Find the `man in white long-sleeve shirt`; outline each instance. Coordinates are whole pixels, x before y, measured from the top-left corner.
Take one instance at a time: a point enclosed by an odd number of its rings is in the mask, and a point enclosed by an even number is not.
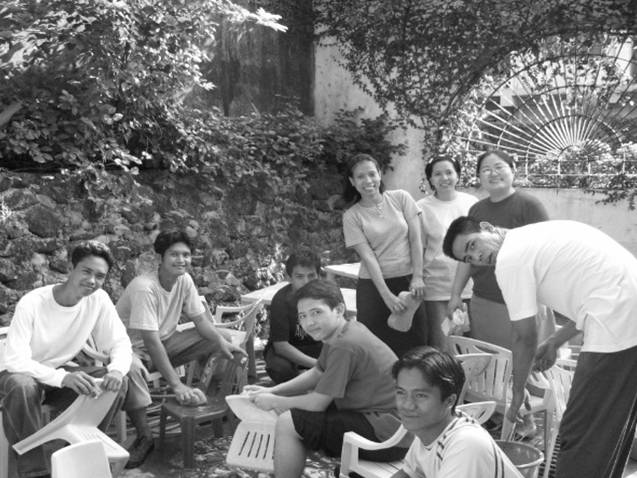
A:
[[[8,332],[4,357],[0,358],[0,396],[3,402],[3,419],[4,431],[10,444],[16,443],[43,427],[41,405],[44,400],[55,403],[68,403],[78,394],[94,394],[97,386],[92,375],[103,377],[102,388],[121,392],[122,399],[126,388],[125,376],[129,370],[132,358],[131,342],[110,298],[101,288],[108,272],[113,264],[113,258],[107,246],[97,241],[86,241],[76,246],[71,255],[72,268],[65,282],[38,288],[26,294],[18,303]],[[78,355],[91,335],[98,350],[107,354],[111,359],[105,368],[88,370],[81,367],[71,368],[63,366]],[[21,477],[48,476],[42,449],[36,449],[18,458],[18,471]]]

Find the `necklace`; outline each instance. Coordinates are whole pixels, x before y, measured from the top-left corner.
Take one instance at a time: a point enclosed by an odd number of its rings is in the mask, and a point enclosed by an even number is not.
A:
[[[384,199],[381,197],[380,201],[368,206],[366,205],[360,204],[364,207],[370,209],[374,208],[373,209],[378,217],[384,217],[383,206]]]

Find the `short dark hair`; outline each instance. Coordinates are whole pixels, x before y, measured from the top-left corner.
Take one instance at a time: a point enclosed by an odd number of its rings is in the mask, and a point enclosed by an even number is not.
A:
[[[431,183],[431,179],[433,172],[433,168],[435,164],[442,162],[447,161],[451,163],[459,178],[462,170],[460,163],[455,159],[449,156],[440,155],[435,157],[430,161],[429,161],[425,167],[425,172],[426,178],[433,190],[433,186]]]
[[[392,366],[392,376],[396,380],[400,371],[407,369],[416,369],[420,371],[426,381],[434,387],[439,388],[442,401],[453,394],[457,396],[452,408],[452,413],[455,412],[455,407],[465,382],[465,375],[463,367],[457,359],[447,352],[443,352],[435,348],[428,346],[421,346],[408,351]]]
[[[163,257],[164,254],[168,248],[177,243],[184,243],[192,251],[193,248],[191,239],[184,230],[176,230],[161,231],[157,236],[154,242],[154,250]]]
[[[346,175],[344,179],[343,200],[344,198],[346,204],[353,204],[357,202],[361,199],[360,193],[356,189],[351,183],[349,179],[353,177],[353,169],[360,163],[366,161],[373,163],[380,174],[381,172],[380,166],[377,160],[369,154],[365,153],[358,153],[349,158],[346,163]],[[383,181],[381,179],[379,189],[380,193],[383,193],[385,189]]]
[[[71,254],[71,262],[74,269],[80,261],[89,256],[94,256],[99,257],[105,260],[110,271],[115,262],[114,258],[108,246],[100,241],[92,240],[87,240],[79,243],[73,250]]]
[[[297,266],[315,269],[317,274],[320,274],[321,266],[321,260],[318,254],[307,248],[301,248],[291,253],[285,263],[285,269],[288,276],[292,276],[293,270]]]
[[[444,254],[453,259],[460,260],[453,255],[452,247],[457,236],[481,231],[480,221],[472,217],[464,216],[460,216],[453,221],[449,226],[443,241],[443,250]]]
[[[339,304],[344,304],[344,300],[339,286],[333,282],[322,279],[315,279],[302,286],[296,293],[295,298],[297,303],[302,299],[309,298],[323,301],[332,309],[336,308]]]
[[[504,161],[509,165],[511,169],[515,169],[515,163],[512,157],[508,154],[500,150],[495,149],[493,150],[489,150],[483,153],[477,158],[476,169],[476,176],[480,176],[480,171],[481,165],[483,161],[487,156],[491,155],[495,155],[500,159]]]

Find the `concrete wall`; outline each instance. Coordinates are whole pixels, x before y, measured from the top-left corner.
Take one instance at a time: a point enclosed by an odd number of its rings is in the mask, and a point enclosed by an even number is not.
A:
[[[361,106],[364,110],[363,114],[368,117],[376,117],[383,112],[373,99],[353,83],[351,75],[337,63],[338,53],[336,47],[318,46],[315,55],[315,80],[314,97],[315,115],[319,121],[325,124],[329,123],[340,109],[353,109]],[[407,153],[403,156],[394,158],[392,165],[395,169],[385,175],[383,179],[388,189],[395,189],[400,188],[409,191],[416,199],[424,196],[419,190],[420,181],[424,176],[424,167],[421,154],[423,137],[423,132],[412,128],[408,128],[404,130],[397,130],[392,140],[396,143],[403,143],[407,145]]]
[[[528,189],[531,194],[539,198],[547,208],[551,217],[555,219],[572,219],[587,223],[601,229],[629,249],[633,254],[637,255],[637,211],[630,211],[625,202],[608,205],[596,203],[604,196],[589,194],[579,190],[540,189]],[[362,106],[365,115],[376,116],[382,112],[373,99],[352,83],[351,75],[338,64],[338,53],[335,47],[318,46],[316,50],[316,65],[314,99],[316,116],[321,122],[328,123],[340,108],[350,109]],[[421,154],[423,138],[423,132],[413,129],[397,132],[393,141],[406,143],[408,150],[404,157],[394,158],[393,165],[395,169],[383,176],[388,189],[400,188],[407,190],[417,199],[424,195],[419,189],[420,181],[424,174],[424,167]],[[479,196],[484,196],[481,192],[470,191]]]

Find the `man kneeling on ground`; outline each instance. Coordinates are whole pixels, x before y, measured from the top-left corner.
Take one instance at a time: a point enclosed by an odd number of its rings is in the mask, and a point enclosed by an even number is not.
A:
[[[110,298],[101,288],[114,261],[110,251],[105,244],[95,241],[86,241],[78,245],[71,254],[72,269],[65,282],[37,288],[23,296],[18,303],[7,336],[5,353],[0,365],[0,395],[2,399],[4,432],[11,446],[43,427],[41,406],[44,401],[60,407],[68,406],[78,394],[90,395],[98,393],[93,376],[103,377],[102,389],[121,392],[100,427],[104,429],[121,403],[127,386],[124,378],[130,367],[132,354],[131,342]],[[63,366],[78,355],[91,335],[98,350],[107,354],[111,360],[106,367],[75,367]],[[23,477],[48,476],[43,450],[39,447],[17,458],[18,474]]]
[[[370,440],[383,441],[393,435],[400,425],[395,408],[391,367],[397,358],[391,349],[359,322],[346,320],[344,301],[338,285],[324,280],[313,280],[297,291],[297,305],[299,322],[305,331],[316,340],[323,342],[322,351],[315,366],[290,380],[270,388],[248,385],[243,389],[250,393],[251,399],[260,409],[277,411],[280,415],[277,420],[274,459],[275,477],[302,477],[307,451],[320,449],[331,456],[340,456],[344,432],[353,431]],[[363,458],[387,461],[403,458],[407,447],[396,447],[368,454]]]
[[[246,353],[227,341],[214,326],[211,314],[203,304],[193,280],[186,270],[191,264],[191,240],[184,231],[165,231],[158,234],[154,244],[155,251],[160,257],[160,264],[157,272],[137,277],[130,282],[117,303],[117,311],[127,327],[133,343],[134,355],[129,376],[129,390],[124,407],[137,431],[137,437],[129,452],[131,456],[125,468],[132,468],[140,466],[154,447],[153,436],[146,417],[146,407],[152,402],[145,376],[145,370],[160,372],[180,403],[195,405],[204,398],[198,390],[183,383],[174,368],[195,359],[204,360],[214,352],[231,359],[233,352]],[[196,326],[180,332],[176,330],[182,311]]]
[[[416,436],[405,458],[403,467],[391,478],[450,478],[454,477],[471,478],[522,478],[521,474],[504,454],[487,431],[475,420],[454,409],[466,378],[459,362],[449,354],[430,347],[422,347],[408,351],[394,366],[392,372],[396,382],[396,404],[403,426]]]

